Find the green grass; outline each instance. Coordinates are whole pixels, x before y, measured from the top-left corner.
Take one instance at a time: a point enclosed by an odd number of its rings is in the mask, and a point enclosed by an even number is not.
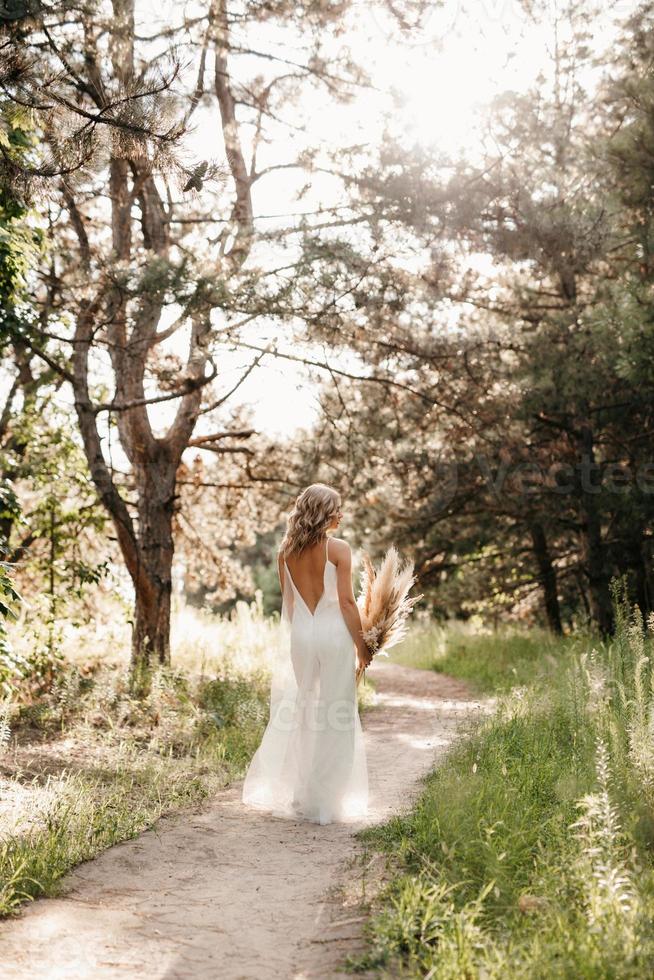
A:
[[[0,842],[0,916],[12,915],[25,902],[40,896],[57,894],[63,877],[79,863],[91,859],[108,847],[136,836],[153,825],[159,817],[180,807],[200,802],[216,787],[216,780],[206,769],[177,763],[123,758],[123,765],[100,778],[78,773],[64,779],[51,806],[37,817],[37,827],[7,835]]]
[[[259,742],[267,716],[268,684],[265,674],[241,675],[225,669],[220,677],[193,679],[178,672],[162,671],[155,675],[149,696],[142,701],[130,695],[128,675],[122,670],[100,671],[82,684],[75,668],[68,665],[49,696],[22,713],[23,727],[66,735],[66,751],[58,752],[58,739],[52,739],[39,752],[36,773],[28,747],[16,753],[32,762],[29,771],[20,770],[4,787],[5,791],[21,790],[25,819],[0,837],[0,916],[11,914],[26,900],[57,893],[59,880],[79,862],[93,858],[104,849],[141,833],[166,813],[198,802],[243,773]],[[30,787],[33,782],[50,785],[50,798],[40,809],[31,805]],[[61,757],[71,753],[69,772],[60,772]]]
[[[152,677],[148,696],[138,699],[132,692],[125,658],[104,663],[78,655],[73,662],[57,657],[48,662],[46,670],[15,677],[12,703],[4,705],[0,725],[5,742],[0,773],[1,796],[16,803],[11,807],[0,805],[0,916],[12,914],[28,899],[57,893],[62,877],[78,864],[116,843],[138,835],[164,814],[197,803],[243,774],[261,738],[269,710],[269,679],[264,653],[276,639],[279,629],[254,606],[241,608],[223,624],[212,618],[207,625],[211,640],[223,636],[222,658],[190,651],[180,658],[186,669],[159,669]],[[202,619],[185,616],[198,646],[202,646]],[[243,640],[237,651],[236,635]]]
[[[547,672],[556,669],[560,658],[580,647],[585,639],[578,634],[573,637],[556,637],[546,631],[507,629],[490,633],[473,633],[462,627],[446,626],[431,623],[415,627],[401,645],[392,651],[390,660],[401,665],[438,671],[468,682],[480,693],[506,692],[518,685],[528,685]]]
[[[481,721],[474,733],[459,743],[427,781],[414,811],[361,835],[368,848],[389,854],[391,880],[376,902],[369,929],[369,952],[353,966],[391,977],[428,977],[434,980],[539,978],[642,978],[654,975],[654,746],[650,727],[654,709],[654,683],[649,658],[654,648],[651,632],[646,638],[638,619],[627,620],[623,608],[615,641],[595,648],[580,639],[576,647],[565,645],[545,672],[532,666],[541,643],[499,640],[499,657],[510,670],[512,654],[519,662],[516,672],[523,683],[533,669],[528,687],[500,698],[495,714]],[[486,663],[477,671],[456,674],[492,686],[493,670]],[[486,657],[493,648],[486,636],[476,648]],[[464,660],[470,657],[475,643],[466,643]]]

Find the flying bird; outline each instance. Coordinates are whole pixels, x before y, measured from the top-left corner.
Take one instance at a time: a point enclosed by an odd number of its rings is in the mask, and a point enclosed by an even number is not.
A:
[[[196,166],[191,173],[189,179],[183,189],[183,193],[192,190],[201,191],[203,184],[203,180],[208,168],[208,161],[204,161]]]

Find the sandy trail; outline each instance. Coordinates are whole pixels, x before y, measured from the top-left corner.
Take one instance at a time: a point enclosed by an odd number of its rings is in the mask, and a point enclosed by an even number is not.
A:
[[[418,782],[450,744],[462,719],[479,706],[463,683],[432,673],[380,662],[369,669],[377,690],[377,705],[363,715],[370,776],[371,808],[366,823],[321,826],[271,817],[243,808],[237,784],[197,810],[161,819],[155,828],[136,839],[114,847],[79,868],[66,879],[64,897],[39,901],[27,908],[21,918],[0,923],[0,973],[3,978],[111,978],[257,980],[336,978],[345,955],[360,946],[360,925],[356,911],[334,901],[334,891],[347,882],[348,864],[360,849],[352,834],[362,827],[406,808],[419,790]]]

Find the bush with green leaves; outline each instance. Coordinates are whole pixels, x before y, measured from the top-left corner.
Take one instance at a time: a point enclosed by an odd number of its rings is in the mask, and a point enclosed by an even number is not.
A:
[[[8,697],[12,694],[17,679],[24,676],[29,667],[27,661],[16,653],[9,642],[4,624],[7,618],[16,616],[16,606],[20,603],[21,598],[15,587],[10,573],[12,568],[6,563],[0,561],[0,692],[4,697]]]

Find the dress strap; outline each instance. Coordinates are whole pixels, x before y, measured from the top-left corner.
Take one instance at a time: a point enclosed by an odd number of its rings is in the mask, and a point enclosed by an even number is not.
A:
[[[326,563],[328,563],[329,562],[328,551],[329,538],[327,534],[326,535],[326,546],[325,551]]]

